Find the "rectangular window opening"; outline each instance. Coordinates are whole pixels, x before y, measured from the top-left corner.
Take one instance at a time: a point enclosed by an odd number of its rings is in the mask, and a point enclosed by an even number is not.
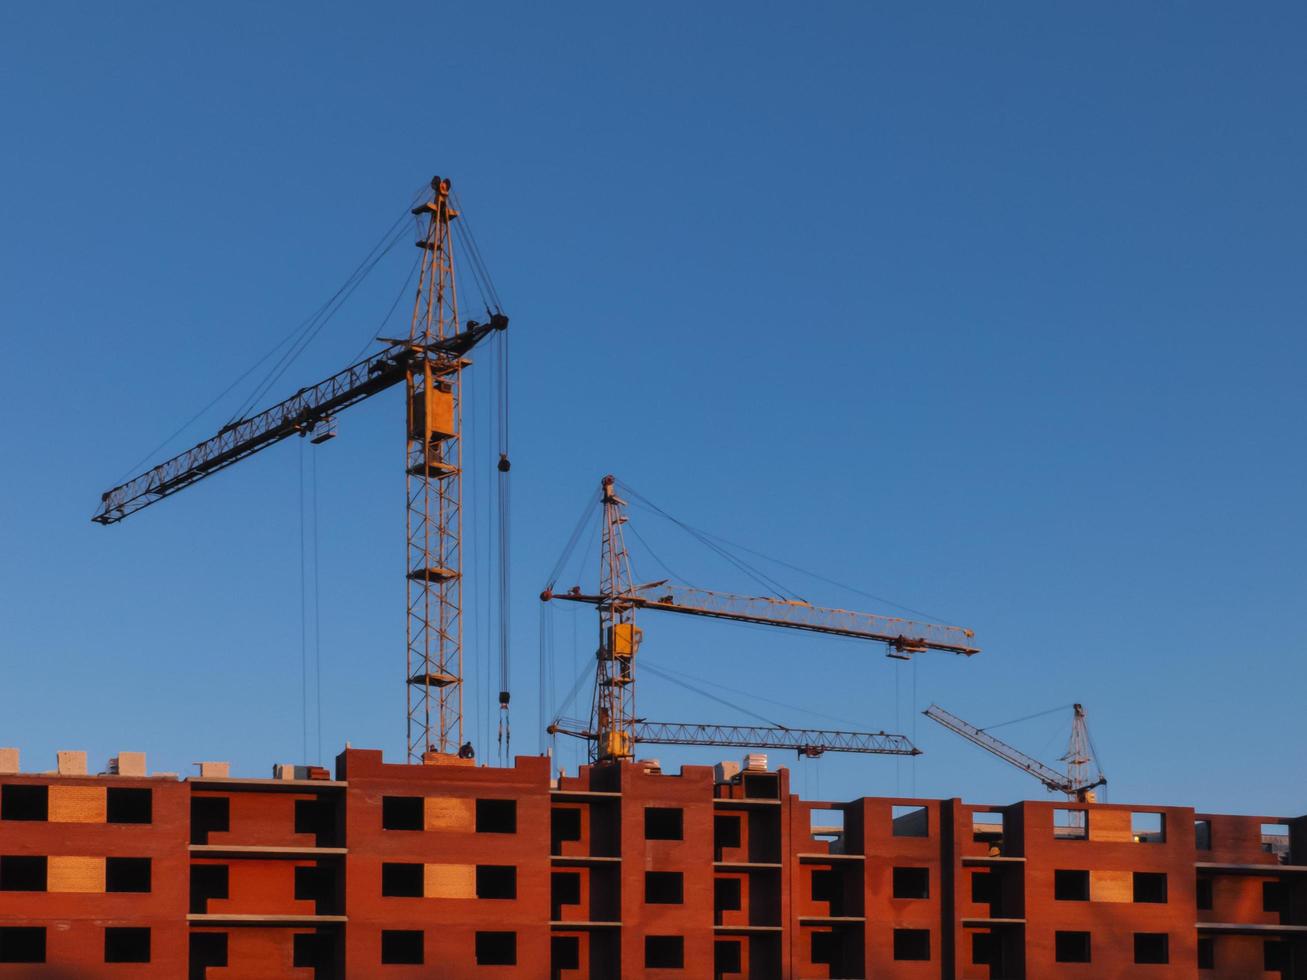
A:
[[[109,788],[107,792],[106,811],[106,821],[110,823],[133,824],[150,824],[152,820],[152,790],[139,788]]]
[[[1199,969],[1215,969],[1214,944],[1212,937],[1199,937],[1197,947],[1197,960]]]
[[[645,873],[645,903],[650,904],[683,904],[683,874],[679,872],[655,872],[651,871]]]
[[[46,892],[47,888],[47,858],[43,856],[0,856],[0,891]]]
[[[1210,850],[1212,846],[1212,829],[1210,820],[1203,819],[1194,821],[1195,839],[1195,848],[1201,850]]]
[[[225,833],[230,831],[230,798],[221,796],[194,795],[191,799],[191,844],[208,844],[210,833]]]
[[[994,935],[989,932],[974,932],[972,936],[971,963],[977,965],[988,965],[994,963]]]
[[[294,896],[296,900],[315,902],[315,914],[331,914],[337,910],[337,877],[335,867],[323,864],[311,866],[295,867],[294,872]]]
[[[203,864],[192,866],[190,881],[190,912],[194,914],[203,914],[208,911],[207,904],[210,899],[225,899],[229,897],[229,867],[224,864]]]
[[[927,837],[929,833],[928,809],[923,806],[895,805],[892,808],[892,835],[896,837]]]
[[[48,787],[41,785],[5,785],[0,788],[0,819],[16,821],[46,821],[48,817]]]
[[[1273,913],[1283,913],[1288,911],[1289,899],[1288,891],[1284,883],[1279,881],[1265,881],[1262,886],[1262,903],[1263,911]]]
[[[838,934],[832,930],[813,931],[811,938],[810,960],[815,964],[826,965],[834,967],[841,961],[842,943]]]
[[[551,941],[551,966],[556,975],[559,970],[580,970],[580,947],[579,936],[552,936]]]
[[[1004,814],[1000,811],[974,811],[972,815],[972,833],[974,842],[997,844],[1002,841],[1004,834]]]
[[[930,930],[916,929],[894,929],[893,950],[895,960],[914,961],[930,960]]]
[[[1205,877],[1199,877],[1196,882],[1196,907],[1200,910],[1211,910],[1213,907],[1213,879]]]
[[[581,901],[581,876],[579,872],[552,872],[551,877],[551,902],[553,909],[552,918],[557,919],[561,918],[561,908],[565,905],[579,905]]]
[[[228,934],[224,932],[195,932],[190,935],[188,960],[190,977],[194,980],[204,980],[206,967],[226,967],[228,963]]]
[[[742,879],[738,877],[722,877],[714,880],[714,910],[718,912],[738,910],[742,910]]]
[[[892,875],[893,897],[899,899],[929,899],[929,868],[894,867]]]
[[[404,830],[419,831],[424,829],[424,798],[419,796],[410,797],[382,796],[382,829],[387,830]]]
[[[1166,873],[1148,872],[1134,872],[1133,877],[1133,901],[1137,903],[1163,904],[1168,901],[1168,886]]]
[[[382,897],[422,897],[424,893],[424,865],[417,863],[382,863]]]
[[[476,799],[476,833],[489,833],[512,834],[516,833],[516,801],[501,799]],[[502,935],[499,933],[488,933],[485,935]],[[505,933],[504,935],[516,935]]]
[[[1133,840],[1138,843],[1165,843],[1165,815],[1157,812],[1131,812],[1131,829]]]
[[[295,800],[294,813],[295,834],[314,835],[316,847],[333,846],[337,838],[337,804],[335,799],[318,797],[313,799]]]
[[[682,808],[646,807],[644,812],[645,818],[645,839],[650,840],[683,840],[683,812]]]
[[[745,773],[741,779],[744,797],[756,799],[779,799],[779,776],[774,773]]]
[[[105,861],[105,892],[149,893],[152,887],[152,863],[150,858],[108,857]]]
[[[684,969],[684,938],[680,936],[651,936],[645,938],[645,968],[670,969]]]
[[[1054,899],[1060,901],[1088,901],[1090,896],[1090,876],[1087,870],[1059,870],[1054,871]]]
[[[971,899],[973,903],[988,904],[996,901],[995,874],[988,871],[974,871],[971,876]]]
[[[561,853],[560,843],[578,841],[582,840],[582,813],[579,807],[569,806],[565,807],[556,807],[551,810],[551,837],[553,845],[553,854]]]
[[[716,940],[714,944],[714,972],[717,976],[742,972],[742,953],[740,940]]]
[[[1139,964],[1167,964],[1169,960],[1169,950],[1168,933],[1134,933],[1134,963]]]
[[[325,931],[298,933],[293,934],[292,963],[294,967],[315,969],[315,974],[320,970],[325,972],[331,968],[334,955],[334,937]]]
[[[719,859],[724,848],[740,848],[742,843],[741,828],[741,817],[734,815],[719,815],[714,817],[714,845]]]
[[[104,959],[106,963],[150,963],[150,929],[134,927],[107,927],[105,931],[105,942]]]
[[[46,929],[42,927],[10,927],[0,927],[0,963],[44,963],[46,959]]]
[[[1290,844],[1289,825],[1281,823],[1266,823],[1261,825],[1261,842],[1263,851],[1275,856],[1278,863],[1289,863],[1290,855]]]
[[[516,899],[516,866],[476,865],[475,877],[476,897],[480,899]]]
[[[424,933],[420,930],[383,930],[381,934],[381,964],[399,964],[420,965],[424,963]]]
[[[475,935],[475,957],[477,965],[516,965],[516,933],[509,931],[478,931]]]
[[[1057,931],[1055,935],[1055,961],[1063,963],[1086,963],[1091,962],[1091,946],[1090,933],[1075,931]]]
[[[1083,840],[1088,838],[1088,814],[1086,810],[1063,808],[1053,808],[1053,831],[1055,839],[1074,840]]]

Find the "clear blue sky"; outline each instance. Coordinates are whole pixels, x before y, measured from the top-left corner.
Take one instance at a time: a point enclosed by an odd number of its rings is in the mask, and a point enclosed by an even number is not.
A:
[[[933,700],[983,725],[1082,700],[1118,802],[1144,800],[1268,814],[1307,812],[1301,725],[1304,644],[1304,259],[1307,255],[1304,10],[1295,4],[929,5],[63,4],[7,3],[0,11],[0,316],[5,342],[0,744],[20,745],[27,767],[50,767],[55,748],[86,748],[97,765],[119,748],[146,749],[156,770],[227,758],[247,776],[301,756],[299,465],[315,452],[319,494],[323,744],[402,749],[402,427],[399,395],[381,396],[341,418],[341,438],[319,449],[288,443],[108,530],[89,523],[100,493],[326,298],[431,173],[453,175],[514,324],[514,747],[537,751],[537,594],[597,478],[611,470],[672,513],[734,541],[974,629],[985,653],[971,660],[923,656],[914,673],[857,644],[647,618],[648,662],[794,705],[747,704],[783,722],[821,724],[823,715],[913,733],[927,754],[913,764],[839,756],[796,767],[795,786],[826,798],[910,791],[996,803],[1043,795],[1039,786],[914,714]],[[285,394],[341,366],[372,333],[413,259],[397,251],[280,384]],[[668,719],[742,720],[746,717],[647,675],[640,713]],[[748,589],[639,514],[644,537],[698,584]],[[594,646],[591,621],[557,613],[561,689]],[[1002,730],[1025,749],[1055,759],[1065,716]],[[791,574],[786,580],[813,601],[896,610]],[[485,755],[482,683],[468,722]],[[665,762],[721,758],[717,752],[657,752]],[[225,420],[219,411],[187,433],[193,443]]]

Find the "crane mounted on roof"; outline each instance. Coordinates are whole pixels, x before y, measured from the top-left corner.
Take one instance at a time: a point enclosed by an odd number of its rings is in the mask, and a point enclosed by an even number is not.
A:
[[[934,704],[923,711],[924,715],[1034,777],[1051,792],[1064,793],[1069,799],[1084,802],[1093,802],[1096,787],[1107,784],[1107,779],[1098,768],[1093,753],[1083,706],[1077,703],[1073,707],[1073,725],[1067,752],[1061,759],[1069,767],[1064,773],[1039,761]],[[1097,771],[1097,778],[1090,779],[1091,768]]]
[[[904,736],[876,733],[806,732],[802,737],[779,725],[769,729],[740,726],[691,725],[650,722],[635,716],[634,661],[643,633],[634,621],[637,610],[653,610],[864,639],[886,645],[888,655],[901,659],[931,649],[968,656],[978,653],[971,630],[816,606],[799,601],[733,595],[659,582],[635,586],[623,529],[628,522],[626,503],[615,491],[615,478],[610,475],[602,479],[599,498],[602,510],[600,584],[598,594],[584,594],[578,586],[562,593],[547,587],[541,594],[542,601],[562,600],[593,605],[598,609],[600,633],[590,724],[555,722],[549,731],[588,739],[592,762],[633,758],[635,744],[644,741],[672,744],[783,746],[812,756],[824,751],[852,751],[913,756],[919,752]]]

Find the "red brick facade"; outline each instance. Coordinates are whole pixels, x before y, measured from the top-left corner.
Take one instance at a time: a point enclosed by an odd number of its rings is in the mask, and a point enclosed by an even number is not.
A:
[[[347,750],[338,757],[335,781],[0,774],[0,977],[356,978],[579,977],[994,978],[1186,977],[1207,980],[1307,977],[1307,819],[1206,815],[1185,808],[1038,802],[979,807],[956,800],[864,798],[845,803],[807,802],[789,794],[789,771],[749,771],[718,780],[712,768],[688,766],[673,776],[641,764],[589,768],[551,784],[548,759],[520,758],[506,770],[443,757],[423,766],[383,764],[379,751]]]

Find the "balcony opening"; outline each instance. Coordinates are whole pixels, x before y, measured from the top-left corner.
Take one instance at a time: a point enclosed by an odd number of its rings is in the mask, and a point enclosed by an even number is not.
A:
[[[150,963],[150,929],[133,927],[107,927],[105,933],[104,962],[109,963]]]
[[[383,930],[381,934],[381,963],[399,965],[420,965],[424,963],[424,934],[422,930]]]
[[[188,970],[189,980],[206,980],[207,967],[226,967],[228,963],[228,934],[224,932],[193,932],[189,937]]]
[[[721,924],[721,913],[727,911],[737,911],[742,909],[742,879],[738,877],[722,877],[714,880],[714,911],[717,915],[717,924]]]
[[[811,878],[811,896],[814,902],[829,902],[829,915],[834,916],[844,915],[845,898],[844,877],[840,870],[834,869],[814,869]]]
[[[48,817],[48,787],[31,785],[5,785],[0,788],[0,819],[16,821],[46,821]]]
[[[833,930],[813,931],[811,937],[810,956],[812,963],[820,965],[827,965],[834,968],[842,962],[843,943],[840,936]]]
[[[42,927],[11,927],[0,927],[0,963],[44,963],[46,959],[46,929]]]
[[[716,815],[713,820],[715,860],[723,860],[723,852],[727,849],[735,849],[741,847],[742,840],[741,831],[741,817],[734,815]]]
[[[684,940],[682,936],[651,936],[645,938],[645,967],[652,969],[684,969]]]
[[[930,875],[928,868],[894,867],[892,875],[892,883],[893,897],[897,899],[928,899]]]
[[[316,847],[333,847],[337,842],[337,803],[334,798],[296,799],[294,809],[294,826],[296,834],[314,835]]]
[[[335,936],[324,931],[316,932],[293,933],[292,948],[292,967],[313,969],[315,977],[325,977],[332,974],[335,957]]]
[[[1163,904],[1168,901],[1167,873],[1143,872],[1134,872],[1133,877],[1133,901],[1137,903]]]
[[[382,863],[382,897],[422,897],[424,893],[424,865],[417,863]]]
[[[1139,964],[1165,964],[1169,963],[1168,934],[1164,933],[1134,933],[1134,963]]]
[[[419,797],[382,796],[382,829],[387,830],[403,830],[420,831],[424,829],[424,799]]]
[[[995,960],[994,935],[989,932],[974,932],[972,936],[971,951],[971,963],[977,965],[992,965]]]
[[[1060,901],[1077,901],[1088,902],[1090,897],[1090,876],[1088,870],[1063,870],[1059,869],[1054,871],[1054,899]]]
[[[106,796],[106,821],[110,823],[133,824],[150,824],[152,820],[152,790],[133,788],[108,788]]]
[[[516,834],[516,801],[501,799],[476,799],[476,833],[487,833]],[[486,935],[502,935],[499,933],[486,933]],[[505,933],[504,935],[516,935]]]
[[[562,854],[562,842],[574,842],[582,840],[582,814],[579,807],[567,806],[556,806],[551,811],[551,854]]]
[[[552,872],[551,877],[551,919],[556,921],[562,919],[562,907],[566,905],[579,905],[581,901],[581,876],[579,872]]]
[[[1091,946],[1090,933],[1077,931],[1057,931],[1055,935],[1055,961],[1062,963],[1091,963]]]
[[[645,819],[645,839],[650,840],[683,840],[683,812],[682,808],[646,807],[644,811]]]
[[[2,856],[0,860],[0,891],[46,892],[47,888],[47,858],[43,856]]]
[[[579,936],[552,936],[551,941],[551,969],[555,977],[562,970],[580,970],[580,947]]]
[[[930,959],[930,930],[918,929],[895,929],[893,939],[893,952],[895,960],[912,961],[925,961]]]
[[[475,935],[475,956],[477,965],[517,965],[516,949],[516,933],[509,931],[477,931]]]
[[[225,833],[230,831],[230,797],[196,795],[191,798],[191,843],[201,845],[209,843],[209,834],[214,833]]]
[[[742,972],[742,953],[740,940],[716,940],[714,944],[714,977],[721,977],[727,974],[733,974]]]
[[[1136,843],[1159,844],[1165,842],[1165,815],[1157,812],[1131,812],[1131,830],[1133,839]]]
[[[192,866],[190,880],[190,900],[189,911],[193,914],[204,914],[208,912],[207,904],[210,899],[227,899],[229,895],[229,867],[224,864],[199,864]]]
[[[476,897],[480,899],[516,899],[516,866],[477,865],[475,873]]]
[[[745,773],[742,778],[743,794],[745,798],[760,799],[779,799],[779,776],[775,773]]]
[[[331,866],[319,864],[314,866],[303,866],[294,868],[294,896],[296,900],[315,902],[315,914],[323,915],[335,913],[338,906],[336,869]]]
[[[990,871],[974,871],[971,876],[971,898],[972,902],[983,904],[993,903],[996,899],[996,876]]]
[[[892,806],[892,836],[899,837],[929,837],[929,818],[928,809],[923,806],[896,805]]]
[[[108,857],[105,861],[105,892],[149,893],[152,887],[152,862],[150,858]]]
[[[679,872],[651,872],[645,872],[645,903],[650,904],[683,904],[683,874]]]
[[[1088,811],[1079,809],[1053,808],[1053,834],[1055,839],[1068,840],[1085,840],[1088,836]]]

